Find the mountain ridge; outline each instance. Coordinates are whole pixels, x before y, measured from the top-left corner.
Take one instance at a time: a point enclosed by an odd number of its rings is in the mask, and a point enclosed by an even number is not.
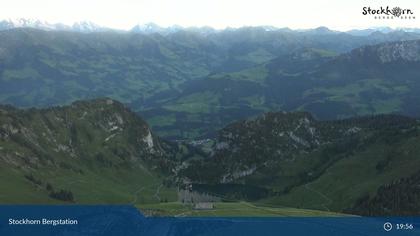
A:
[[[371,200],[381,199],[380,193],[390,184],[415,175],[418,170],[418,161],[415,156],[420,152],[415,143],[419,140],[420,120],[397,115],[382,115],[362,117],[331,121],[318,121],[305,112],[279,113],[268,113],[255,119],[236,122],[221,130],[218,137],[213,142],[210,157],[190,162],[190,165],[182,169],[179,174],[186,177],[195,190],[224,196],[228,199],[239,199],[258,202],[264,205],[291,205],[295,207],[323,209],[360,214],[380,215],[382,211],[372,204],[369,211],[359,210],[368,204],[365,196],[369,195]],[[402,204],[387,213],[391,215],[408,214],[416,214],[412,211],[404,210],[407,205],[415,204],[414,196],[406,205]],[[382,199],[377,204],[390,204]],[[319,192],[323,196],[313,195],[313,191]],[[325,198],[333,199],[325,203]],[[356,186],[361,180],[365,183]],[[408,171],[407,166],[413,167]],[[356,176],[352,171],[357,172]]]
[[[381,35],[377,38],[371,37],[357,37],[345,34],[307,35],[303,32],[267,31],[261,28],[249,27],[236,30],[229,30],[207,35],[192,31],[179,31],[168,35],[132,33],[104,32],[83,33],[59,31],[45,31],[26,28],[0,31],[0,102],[22,107],[43,107],[70,103],[75,100],[107,96],[121,101],[136,111],[140,111],[159,134],[172,139],[183,139],[202,137],[214,134],[216,130],[235,120],[275,110],[293,111],[298,110],[311,111],[317,118],[328,119],[382,113],[398,113],[414,116],[418,115],[418,105],[413,102],[417,99],[417,50],[412,50],[416,44],[408,40],[420,39],[416,33]],[[394,42],[379,47],[374,43],[403,40],[402,44]],[[402,63],[402,52],[413,60],[409,63]],[[409,45],[395,51],[392,45]],[[392,61],[384,65],[378,57]]]
[[[95,203],[156,203],[164,201],[177,201],[177,189],[191,188],[196,195],[217,196],[229,201],[245,200],[261,204],[275,205],[361,214],[382,214],[378,204],[388,204],[386,199],[375,200],[394,183],[411,181],[416,183],[419,163],[417,156],[420,152],[417,144],[420,139],[420,120],[397,115],[380,115],[329,121],[318,121],[309,112],[270,112],[254,118],[235,122],[220,130],[217,138],[188,144],[167,142],[154,135],[147,123],[121,103],[108,98],[91,100],[74,102],[70,105],[43,109],[18,109],[4,105],[0,106],[0,177],[0,181],[7,195],[0,195],[2,202],[25,202],[54,203],[58,202]],[[391,210],[394,215],[412,213],[405,210],[407,205],[401,204]],[[332,200],[328,202],[308,191],[318,191]],[[353,175],[348,170],[349,166],[355,166],[359,174]],[[360,206],[369,206],[369,211],[361,211]],[[354,182],[365,181],[355,188]],[[342,199],[344,193],[348,198]],[[138,191],[146,191],[139,195]]]
[[[161,140],[153,134],[148,125],[137,115],[129,110],[122,104],[114,100],[104,98],[86,101],[77,101],[70,105],[43,109],[17,109],[6,106],[0,106],[0,168],[3,173],[1,183],[3,192],[8,194],[1,196],[2,202],[39,202],[43,203],[61,201],[68,201],[80,203],[128,203],[133,200],[133,193],[139,185],[144,187],[161,186],[163,196],[176,200],[176,191],[172,188],[163,186],[166,176],[172,171],[175,155],[177,151],[176,147]],[[160,201],[149,193],[141,199],[136,197],[134,201],[153,202]],[[28,195],[19,195],[23,191],[27,191]],[[94,186],[95,191],[88,190]],[[13,185],[7,183],[7,178]],[[14,189],[14,185],[21,187]]]
[[[183,91],[170,99],[155,104],[150,111],[145,112],[145,118],[152,117],[156,114],[172,114],[175,110],[180,116],[186,113],[196,116],[200,120],[200,114],[214,116],[212,120],[205,123],[207,129],[214,130],[243,117],[256,115],[269,111],[281,110],[288,111],[307,111],[324,120],[335,119],[376,114],[396,113],[415,117],[419,116],[419,106],[410,101],[417,100],[417,89],[420,85],[417,79],[420,74],[419,67],[419,40],[410,40],[402,42],[398,41],[360,47],[341,54],[330,50],[311,48],[298,49],[259,65],[235,72],[219,73],[211,74],[203,79],[184,83]],[[173,122],[173,126],[167,126],[168,130],[177,129],[176,125],[183,127],[187,120]],[[200,104],[206,104],[206,111],[194,110]],[[157,130],[165,129],[158,124]],[[156,100],[159,98],[151,97]]]
[[[188,30],[205,33],[203,34],[223,31],[236,30],[243,28],[250,28],[249,26],[244,26],[236,28],[232,27],[227,27],[224,29],[216,29],[209,26],[200,26],[184,27],[179,25],[175,25],[164,27],[152,22],[144,23],[139,23],[132,26],[127,30],[117,29],[105,26],[101,26],[91,21],[86,20],[73,22],[72,24],[56,23],[50,23],[47,21],[31,18],[9,18],[0,20],[0,30],[26,27],[45,30],[60,30],[82,32],[101,32],[108,31],[133,32],[149,34],[158,33],[164,34],[173,33],[183,30]],[[260,28],[266,31],[280,31],[289,32],[293,31],[298,32],[314,34],[330,34],[345,33],[356,36],[364,36],[378,32],[381,33],[404,32],[420,32],[420,29],[416,28],[401,28],[379,27],[375,27],[363,29],[355,29],[339,31],[337,30],[332,30],[325,26],[321,26],[309,29],[291,29],[287,27],[279,27],[263,25],[259,26],[252,26],[251,28]]]

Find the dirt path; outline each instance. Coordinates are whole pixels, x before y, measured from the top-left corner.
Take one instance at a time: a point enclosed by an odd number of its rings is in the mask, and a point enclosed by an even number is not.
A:
[[[138,200],[138,196],[140,192],[144,190],[146,187],[147,186],[144,186],[140,188],[134,192],[134,198],[132,202],[130,203],[134,205],[136,204]]]
[[[307,190],[317,194],[317,195],[322,196],[320,197],[326,200],[326,202],[322,203],[321,206],[328,211],[330,211],[330,209],[326,206],[329,205],[334,202],[328,197],[324,194],[314,189],[313,190],[310,186],[309,187],[310,183],[304,185]]]
[[[175,215],[175,217],[184,217],[188,216],[189,213],[191,213],[191,211],[186,211],[188,212],[183,212],[179,214]]]
[[[240,203],[248,207],[259,210],[259,211],[263,211],[271,213],[276,215],[287,216],[287,215],[282,213],[277,210],[264,207],[259,207],[252,204],[248,202],[242,202]]]
[[[134,197],[133,201],[130,203],[134,205],[135,204],[138,202],[138,198],[141,192],[146,189],[148,188],[152,188],[156,186],[158,186],[154,195],[153,195],[156,199],[160,201],[160,196],[159,198],[160,190],[163,186],[163,184],[157,185],[159,184],[151,184],[153,185],[143,186],[138,189],[133,193]]]
[[[160,194],[160,190],[163,186],[163,184],[160,184],[157,188],[155,193],[154,196],[160,203],[161,199],[159,195]]]

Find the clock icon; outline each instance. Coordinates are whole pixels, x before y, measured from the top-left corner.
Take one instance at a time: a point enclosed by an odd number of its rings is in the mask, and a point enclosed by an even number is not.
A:
[[[392,230],[393,227],[391,223],[390,222],[386,222],[383,226],[384,230],[388,232]]]

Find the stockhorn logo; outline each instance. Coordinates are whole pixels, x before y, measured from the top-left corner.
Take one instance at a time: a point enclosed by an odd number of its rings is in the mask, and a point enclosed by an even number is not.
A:
[[[391,14],[397,17],[401,16],[402,12],[402,9],[399,7],[394,7],[391,12]]]
[[[374,9],[376,8],[367,7],[363,7],[362,14],[365,15],[370,15],[374,16],[374,19],[416,19],[413,10],[409,9],[404,9],[400,7],[393,7],[387,6]]]

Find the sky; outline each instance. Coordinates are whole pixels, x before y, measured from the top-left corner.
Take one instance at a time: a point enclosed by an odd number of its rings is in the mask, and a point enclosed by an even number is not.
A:
[[[194,26],[209,26],[219,29],[231,27],[269,25],[277,27],[288,27],[294,29],[304,29],[324,26],[336,30],[345,30],[387,26],[395,28],[402,27],[415,27],[420,28],[420,0],[290,0],[286,1],[280,0],[0,0],[0,19],[28,18],[44,20],[53,23],[60,23],[71,24],[77,21],[91,21],[99,25],[119,29],[131,29],[134,25],[152,22],[162,26],[180,25],[185,27]],[[407,19],[379,20],[369,16],[362,15],[362,8],[369,6],[375,8],[388,5],[391,7],[398,6],[402,8],[410,8],[414,13],[417,19]]]

